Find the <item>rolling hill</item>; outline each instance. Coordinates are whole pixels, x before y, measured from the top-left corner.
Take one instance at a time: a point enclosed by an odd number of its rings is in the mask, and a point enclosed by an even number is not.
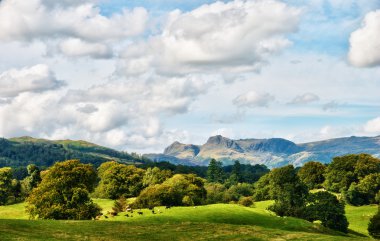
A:
[[[242,163],[259,164],[264,164],[270,167],[276,167],[291,164],[299,166],[308,161],[315,160],[325,163],[330,163],[333,157],[348,154],[366,153],[374,155],[376,157],[380,157],[380,136],[374,137],[352,137],[332,139],[322,141],[298,144],[285,139],[278,138],[266,139],[247,139],[233,140],[219,135],[210,137],[206,143],[202,145],[184,144],[175,142],[166,148],[163,154],[148,154],[144,156],[155,161],[167,161],[178,164],[176,163],[191,165],[207,165],[210,159],[213,158],[223,162],[224,165],[231,165],[236,159]]]
[[[56,162],[71,159],[79,159],[84,163],[90,163],[97,167],[102,163],[110,160],[114,160],[125,163],[140,163],[144,161],[140,156],[133,155],[108,148],[84,141],[60,140],[55,141],[43,139],[38,139],[30,137],[19,137],[21,138],[0,139],[0,167],[8,166],[13,167],[24,167],[30,164],[35,164],[39,166],[50,166]]]

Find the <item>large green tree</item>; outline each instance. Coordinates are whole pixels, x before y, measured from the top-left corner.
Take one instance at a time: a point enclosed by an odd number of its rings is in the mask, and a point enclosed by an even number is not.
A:
[[[42,173],[42,182],[35,188],[34,188],[27,199],[27,211],[31,218],[48,219],[57,219],[68,220],[72,219],[77,220],[82,220],[91,219],[99,215],[101,209],[89,198],[89,193],[93,191],[97,177],[95,169],[89,164],[82,164],[77,160],[68,160],[70,161],[60,162],[55,164],[50,168]]]
[[[322,225],[329,228],[343,232],[348,232],[348,224],[349,224],[345,215],[344,202],[340,202],[335,195],[325,191],[308,194],[307,204],[303,212],[303,218],[307,219],[307,220],[312,222],[317,220],[321,221]]]
[[[206,196],[206,191],[204,185],[205,180],[193,174],[177,174],[160,184],[153,185],[144,189],[136,199],[135,204],[138,207],[149,207],[151,208],[157,206],[188,206],[199,205],[205,202]]]
[[[111,161],[102,164],[98,169],[98,175],[100,179],[99,185],[96,189],[95,194],[96,196],[104,198],[117,199],[122,196],[126,197],[126,198],[138,196],[140,192],[143,188],[143,177],[145,172],[143,169],[135,167],[134,165],[126,165]]]
[[[380,190],[380,173],[374,173],[366,176],[357,183],[352,183],[350,187],[344,194],[346,201],[352,205],[358,206],[363,205],[373,204],[377,202],[376,197]]]
[[[326,166],[318,162],[311,161],[306,163],[302,166],[298,172],[298,175],[301,181],[305,183],[308,187],[310,189],[320,188],[325,179],[324,177]]]
[[[337,192],[347,191],[351,184],[357,182],[362,179],[366,176],[372,173],[380,173],[380,159],[374,158],[373,156],[366,154],[352,154],[333,158],[333,161],[329,165],[326,170],[324,186],[330,191]]]
[[[144,176],[143,177],[143,186],[146,187],[151,185],[160,184],[162,183],[173,175],[172,171],[168,170],[162,170],[157,167],[153,167],[155,168],[148,168],[145,172]]]
[[[269,191],[271,198],[275,200],[275,203],[268,208],[275,213],[280,216],[287,216],[302,217],[302,211],[305,205],[305,201],[308,194],[308,190],[305,184],[301,182],[296,172],[296,171],[292,165],[289,165],[284,167],[280,168],[273,169],[271,173],[270,184],[270,191]]]
[[[8,203],[8,200],[9,198],[12,194],[13,185],[12,184],[12,169],[8,167],[3,167],[5,168],[0,168],[0,205],[4,205]]]

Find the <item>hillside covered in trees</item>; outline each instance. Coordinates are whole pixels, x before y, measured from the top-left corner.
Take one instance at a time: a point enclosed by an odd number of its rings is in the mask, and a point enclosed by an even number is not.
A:
[[[107,161],[114,160],[123,163],[143,163],[145,159],[135,154],[130,154],[118,151],[91,143],[84,141],[61,140],[55,141],[41,139],[37,139],[30,137],[22,137],[9,139],[1,138],[0,141],[0,167],[25,167],[30,164],[34,164],[41,167],[48,167],[52,165],[56,162],[72,159],[79,159],[83,163],[89,163],[98,166]]]

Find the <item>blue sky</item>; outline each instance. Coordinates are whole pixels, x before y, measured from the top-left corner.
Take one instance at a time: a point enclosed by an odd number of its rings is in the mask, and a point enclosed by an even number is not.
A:
[[[59,2],[52,0],[3,0],[0,4],[0,127],[0,136],[9,137],[26,135],[52,139],[82,139],[118,149],[143,153],[161,151],[173,141],[200,144],[204,143],[210,135],[221,134],[231,138],[260,138],[283,137],[298,143],[352,135],[376,136],[380,134],[380,26],[380,2],[376,0],[357,1],[351,0],[281,0],[183,1],[64,0]]]

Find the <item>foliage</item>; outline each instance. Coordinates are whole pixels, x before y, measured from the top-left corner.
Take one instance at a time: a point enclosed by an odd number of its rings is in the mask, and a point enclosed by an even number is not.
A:
[[[103,198],[107,198],[116,199],[122,196],[127,197],[135,197],[139,194],[143,187],[143,176],[145,171],[132,165],[126,165],[111,161],[102,164],[98,169],[98,174],[100,181],[98,186],[95,192],[95,196]]]
[[[302,211],[305,205],[305,201],[308,194],[308,190],[305,184],[301,182],[293,166],[289,165],[284,167],[280,168],[273,169],[271,174],[270,185],[270,196],[276,201],[273,205],[268,208],[275,213],[280,216],[285,216],[302,217]]]
[[[0,168],[0,205],[4,205],[8,203],[9,198],[12,194],[12,169],[8,167],[4,167],[6,168]]]
[[[238,202],[238,204],[243,206],[250,207],[254,205],[254,203],[252,197],[241,197]]]
[[[245,197],[252,196],[254,191],[254,188],[252,184],[244,183],[239,183],[236,185],[234,185],[229,188],[225,192],[223,197],[223,201],[224,203],[235,202],[239,201],[242,197]]]
[[[349,224],[345,215],[345,207],[344,203],[339,201],[336,196],[326,191],[311,193],[307,200],[307,204],[302,217],[312,222],[317,220],[321,221],[322,225],[329,228],[343,232],[347,233]]]
[[[270,183],[271,177],[271,173],[268,173],[263,176],[254,184],[254,188],[253,199],[256,201],[260,201],[269,200],[271,199],[270,192],[270,187],[271,189]]]
[[[224,196],[226,189],[226,188],[223,184],[217,183],[208,183],[204,185],[207,192],[207,194],[206,203],[208,204],[223,203],[224,201]]]
[[[360,180],[358,184],[354,183],[353,182],[347,192],[344,193],[346,201],[351,204],[357,206],[377,203],[376,197],[380,190],[380,173],[376,173],[368,175],[367,176]]]
[[[115,213],[117,213],[125,211],[128,205],[127,202],[128,201],[124,198],[126,197],[121,196],[118,200],[115,200],[114,205],[112,208]]]
[[[82,163],[90,163],[97,166],[109,160],[109,157],[125,162],[143,162],[146,160],[141,157],[136,157],[124,152],[120,152],[107,148],[84,142],[66,141],[54,141],[35,139],[28,137],[20,138],[9,140],[0,137],[0,167],[10,166],[11,167],[25,167],[30,164],[34,164],[40,167],[48,167],[52,165],[56,162],[72,159],[76,159],[81,160]],[[22,179],[22,175],[18,180]]]
[[[50,219],[74,219],[78,220],[87,219],[92,219],[100,213],[100,209],[89,197],[89,192],[93,191],[97,176],[93,167],[89,164],[82,164],[77,160],[71,160],[55,164],[42,174],[42,182],[35,188],[34,188],[27,199],[27,211],[31,218]]]
[[[22,189],[25,196],[28,196],[30,192],[31,192],[33,188],[37,187],[37,186],[41,181],[41,177],[40,170],[36,165],[32,164],[30,165],[27,166],[28,175],[22,182]]]
[[[352,154],[333,158],[332,163],[327,167],[325,177],[325,181],[323,185],[329,190],[335,192],[347,191],[352,183],[357,182],[362,179],[366,176],[372,173],[376,173],[380,172],[380,160],[371,156],[367,154]]]
[[[376,239],[380,239],[380,205],[378,208],[378,212],[371,218],[368,227],[368,231],[371,236]]]
[[[143,186],[145,187],[156,184],[160,184],[172,176],[173,176],[172,171],[168,170],[161,170],[157,167],[153,167],[155,168],[148,168],[145,172],[142,182],[143,182]]]
[[[156,206],[189,206],[198,205],[204,203],[206,196],[206,191],[204,187],[204,180],[192,174],[177,174],[160,184],[153,185],[144,189],[137,198],[135,202],[135,206],[140,207],[148,207],[152,208]]]
[[[208,166],[207,173],[207,180],[210,182],[217,182],[222,183],[223,181],[223,177],[224,175],[222,167],[222,162],[219,162],[212,158]]]
[[[311,189],[320,188],[325,179],[324,176],[326,166],[322,164],[319,162],[315,162],[311,161],[306,163],[302,166],[298,172],[298,175],[301,181],[306,184],[309,189]]]

